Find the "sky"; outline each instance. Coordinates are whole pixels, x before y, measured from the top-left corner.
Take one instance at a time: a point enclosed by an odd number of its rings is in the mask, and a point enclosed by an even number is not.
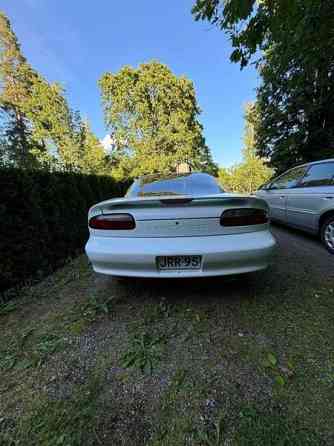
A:
[[[123,65],[136,66],[154,59],[167,64],[176,75],[184,75],[193,81],[201,111],[200,120],[204,127],[204,135],[216,162],[223,166],[228,166],[241,160],[241,153],[244,122],[243,117],[245,104],[255,98],[255,89],[259,82],[257,74],[253,66],[240,71],[239,65],[230,63],[231,44],[225,34],[206,22],[195,22],[190,12],[194,0],[125,0],[121,1],[111,0],[1,0],[0,8],[6,13],[19,40],[24,54],[33,67],[43,74],[50,81],[58,81],[65,87],[70,106],[81,111],[83,117],[88,118],[95,133],[102,139],[107,133],[104,123],[99,90],[97,82],[105,71],[117,72]]]

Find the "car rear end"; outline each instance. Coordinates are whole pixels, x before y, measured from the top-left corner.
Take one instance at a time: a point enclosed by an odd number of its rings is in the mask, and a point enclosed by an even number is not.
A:
[[[266,268],[270,262],[275,246],[275,241],[269,230],[267,206],[263,200],[253,197],[236,196],[222,193],[210,195],[190,195],[136,197],[111,200],[98,204],[89,210],[89,226],[90,236],[86,246],[86,252],[96,272],[118,276],[153,277],[189,277],[227,275],[256,271]]]

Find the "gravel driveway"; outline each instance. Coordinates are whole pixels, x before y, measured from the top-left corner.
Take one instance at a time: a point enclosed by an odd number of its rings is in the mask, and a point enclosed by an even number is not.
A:
[[[278,249],[272,265],[268,270],[245,276],[176,280],[130,279],[120,280],[94,274],[85,256],[81,256],[39,284],[27,290],[14,305],[0,309],[3,335],[0,339],[0,371],[3,375],[0,385],[0,444],[36,445],[45,444],[136,446],[173,446],[180,445],[199,446],[212,444],[261,446],[334,445],[334,259],[314,237],[279,226],[273,226],[272,230],[278,242]],[[218,440],[218,431],[223,432],[224,442]]]

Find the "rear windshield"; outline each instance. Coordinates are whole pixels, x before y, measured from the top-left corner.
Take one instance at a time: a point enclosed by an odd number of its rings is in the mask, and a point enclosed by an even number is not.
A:
[[[172,195],[205,195],[218,194],[223,192],[223,190],[217,183],[215,178],[207,174],[190,174],[184,175],[163,177],[151,176],[143,177],[135,181],[128,191],[126,195],[128,197]]]

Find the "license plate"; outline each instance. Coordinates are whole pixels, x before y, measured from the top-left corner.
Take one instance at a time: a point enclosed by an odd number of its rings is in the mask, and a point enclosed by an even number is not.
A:
[[[201,256],[197,255],[183,256],[163,256],[157,257],[157,264],[159,270],[197,270],[201,268]]]

